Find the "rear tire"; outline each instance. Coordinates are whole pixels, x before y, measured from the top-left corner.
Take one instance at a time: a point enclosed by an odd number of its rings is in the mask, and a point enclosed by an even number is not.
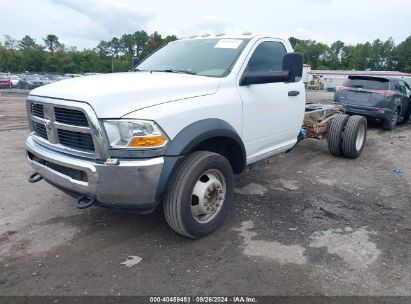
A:
[[[406,123],[410,120],[411,115],[411,111],[410,113],[405,114],[402,122],[403,123],[405,124]]]
[[[351,116],[349,116],[345,114],[338,114],[332,119],[328,132],[328,149],[331,154],[335,156],[340,156],[343,154],[342,151],[342,135],[345,127],[350,117]]]
[[[227,159],[220,155],[215,153],[204,151],[199,151],[191,154],[186,158],[177,170],[176,174],[173,179],[167,193],[163,206],[165,217],[170,227],[176,232],[186,237],[196,239],[208,235],[219,227],[224,219],[232,199],[234,186],[234,178],[231,166]]]
[[[411,114],[411,104],[409,104],[406,112],[404,115],[402,120],[401,123],[406,123],[410,120]]]
[[[358,158],[361,154],[365,143],[367,130],[367,122],[366,118],[362,116],[355,115],[350,117],[346,125],[342,138],[342,147],[343,155],[349,158]]]
[[[396,107],[393,111],[389,118],[383,121],[383,127],[382,125],[383,130],[390,131],[394,129],[397,125],[399,120],[400,112],[400,108],[398,107]]]

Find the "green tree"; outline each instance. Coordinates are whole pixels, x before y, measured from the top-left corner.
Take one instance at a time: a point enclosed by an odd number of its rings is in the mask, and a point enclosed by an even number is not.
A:
[[[110,45],[112,53],[115,57],[119,55],[119,53],[121,50],[121,43],[119,39],[115,37],[110,41]]]
[[[6,49],[16,49],[18,45],[18,41],[14,38],[8,35],[4,35],[4,45]]]
[[[111,55],[111,43],[109,42],[104,41],[100,41],[100,42],[96,48],[96,50],[100,57],[106,57]]]
[[[45,72],[45,65],[47,53],[44,51],[43,47],[37,45],[32,47],[27,47],[21,51],[21,65],[20,70],[26,71],[39,72]]]
[[[143,59],[159,48],[164,45],[164,42],[160,34],[156,31],[155,32],[151,34],[148,38],[148,41],[146,46],[141,53],[141,59]]]
[[[61,50],[61,45],[59,41],[57,36],[53,34],[50,34],[43,38],[46,48],[52,53],[56,51],[56,50],[60,48]]]
[[[289,40],[290,43],[294,50],[295,50],[297,44],[301,43],[302,40],[299,39],[294,37],[290,37]]]
[[[136,56],[139,57],[140,57],[143,51],[147,46],[149,38],[148,34],[144,31],[137,31],[133,34],[134,38],[134,42],[136,46]]]
[[[24,49],[37,47],[37,45],[34,39],[28,35],[25,36],[20,40],[18,44],[19,49],[24,50]]]
[[[400,43],[393,51],[393,63],[396,69],[400,70],[401,71],[411,73],[411,36],[409,36],[406,40]]]
[[[56,35],[50,34],[44,38],[44,47],[36,43],[34,39],[27,34],[19,41],[8,35],[4,35],[4,42],[0,42],[0,71],[8,71],[19,72],[23,71],[38,72],[51,72],[68,73],[126,71],[130,69],[132,56],[137,56],[143,59],[157,49],[168,43],[177,39],[176,35],[171,35],[164,38],[157,32],[149,34],[144,31],[137,31],[132,34],[125,34],[120,37],[114,37],[108,41],[101,41],[93,50],[78,50],[74,47],[67,48],[61,43]],[[304,40],[293,37],[288,39],[295,50],[304,53],[305,63],[311,64],[313,69],[334,69],[363,70],[367,69],[378,70],[398,70],[411,73],[411,35],[407,39],[396,46],[391,37],[385,41],[378,39],[371,42],[360,43],[353,45],[348,45],[341,41],[336,41],[329,46],[323,43],[312,40]]]
[[[290,42],[293,46],[295,51],[300,52],[304,54],[305,63],[311,65],[313,69],[322,68],[327,68],[327,64],[329,60],[330,55],[329,50],[330,52],[330,47],[323,43],[317,42],[313,40],[302,40],[292,37],[291,36]]]

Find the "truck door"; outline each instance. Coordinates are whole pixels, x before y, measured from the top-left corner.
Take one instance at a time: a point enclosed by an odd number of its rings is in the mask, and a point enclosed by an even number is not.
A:
[[[297,137],[303,121],[305,105],[305,93],[303,84],[301,81],[293,83],[279,82],[275,83],[259,84],[240,86],[240,80],[243,73],[248,71],[256,73],[260,72],[281,71],[283,56],[288,52],[281,41],[263,40],[254,46],[246,60],[246,65],[242,69],[239,74],[237,85],[243,104],[243,128],[242,137],[247,153],[247,162],[251,163],[267,157],[281,151],[289,148],[296,143]]]

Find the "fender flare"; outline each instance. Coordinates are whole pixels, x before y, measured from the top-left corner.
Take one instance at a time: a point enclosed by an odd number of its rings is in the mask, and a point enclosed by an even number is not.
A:
[[[206,140],[217,137],[226,137],[235,141],[239,146],[243,155],[244,163],[246,159],[246,153],[244,145],[241,138],[232,126],[226,122],[220,119],[207,119],[198,121],[187,126],[178,133],[167,148],[164,155],[169,156],[178,156],[185,155],[193,148],[197,145]]]
[[[231,125],[220,119],[213,119],[215,118],[197,121],[187,126],[177,134],[167,147],[164,153],[164,163],[157,188],[156,196],[156,200],[161,200],[167,188],[170,179],[175,170],[184,158],[191,150],[204,141],[214,138],[227,138],[235,142],[241,153],[241,168],[237,171],[242,172],[246,166],[246,151],[242,139]]]

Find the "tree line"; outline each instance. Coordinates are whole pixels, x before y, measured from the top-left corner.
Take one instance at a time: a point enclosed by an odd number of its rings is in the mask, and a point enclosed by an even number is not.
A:
[[[144,31],[137,31],[132,34],[124,34],[120,37],[115,37],[108,41],[101,41],[95,48],[79,50],[75,47],[66,47],[55,34],[50,34],[43,38],[41,44],[27,34],[20,41],[8,35],[4,35],[4,41],[0,43],[0,71],[12,72],[69,73],[102,72],[116,72],[129,70],[132,65],[132,57],[143,59],[155,50],[164,45],[178,38],[174,35],[163,37],[157,32],[150,34]],[[373,70],[396,70],[406,72],[411,72],[411,35],[397,46],[391,37],[385,41],[377,39],[372,42],[361,43],[354,45],[346,44],[339,40],[330,45],[312,40],[303,40],[291,37],[290,42],[296,51],[304,53],[305,57],[305,63],[311,65],[312,69]]]
[[[376,71],[386,70],[388,71],[393,70],[405,72],[411,72],[411,35],[396,46],[392,38],[385,41],[377,39],[372,42],[361,43],[354,45],[348,45],[341,41],[337,41],[329,45],[312,40],[302,40],[292,37],[289,39],[295,51],[303,52],[305,56],[305,62],[311,65],[313,69],[329,69],[334,70],[338,69],[345,70],[364,70],[368,69]]]
[[[157,32],[150,34],[144,31],[138,31],[132,34],[125,34],[120,37],[115,37],[108,41],[101,41],[95,48],[91,49],[78,50],[76,47],[68,47],[61,43],[56,35],[50,34],[43,38],[41,43],[36,42],[33,38],[28,35],[24,36],[20,41],[8,35],[4,35],[4,43],[0,42],[0,71],[20,72],[61,73],[110,72],[129,71],[132,65],[132,57],[144,58],[160,47],[178,38],[174,35],[163,37]]]

